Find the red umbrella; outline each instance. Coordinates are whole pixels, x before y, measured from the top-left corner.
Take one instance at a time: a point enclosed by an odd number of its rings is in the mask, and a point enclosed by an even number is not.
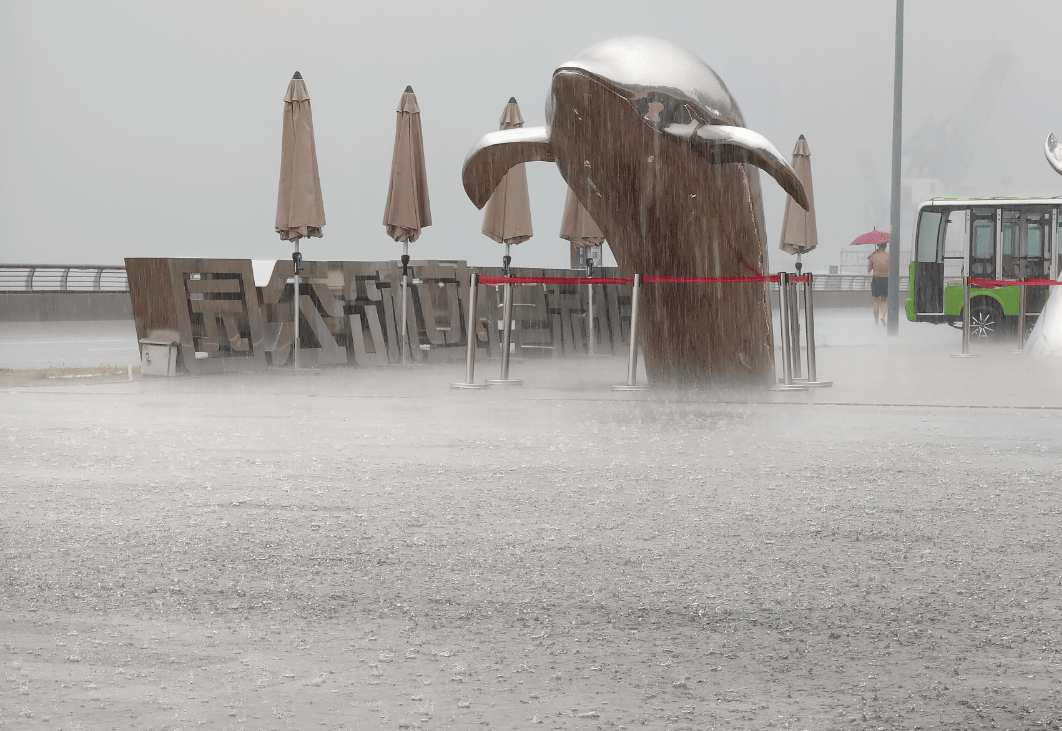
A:
[[[865,233],[853,240],[850,245],[860,245],[864,244],[877,245],[888,243],[890,239],[889,233],[884,231],[875,230]]]

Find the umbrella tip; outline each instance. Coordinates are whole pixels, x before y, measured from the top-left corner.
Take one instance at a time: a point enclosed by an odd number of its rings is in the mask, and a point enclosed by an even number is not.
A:
[[[299,80],[304,79],[299,71],[295,71],[293,78],[292,76],[293,80]]]
[[[411,85],[407,85],[407,86],[404,93],[414,93],[412,88]]]
[[[511,97],[508,103],[511,104],[516,104],[517,102],[514,96],[512,97]]]

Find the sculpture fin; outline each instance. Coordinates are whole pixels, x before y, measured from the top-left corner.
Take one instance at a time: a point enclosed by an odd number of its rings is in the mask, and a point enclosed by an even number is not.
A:
[[[466,194],[478,209],[482,209],[509,169],[521,163],[536,161],[553,162],[554,158],[546,127],[512,129],[493,132],[484,135],[469,152],[463,164],[462,181]]]
[[[809,209],[810,204],[802,184],[790,164],[765,137],[747,128],[734,126],[711,124],[701,124],[696,118],[691,123],[670,125],[663,130],[665,134],[685,140],[712,163],[748,163],[760,168],[772,176],[787,193],[805,210]]]
[[[1062,174],[1062,144],[1061,146],[1053,133],[1050,133],[1045,143],[1045,155],[1050,165],[1057,173]]]

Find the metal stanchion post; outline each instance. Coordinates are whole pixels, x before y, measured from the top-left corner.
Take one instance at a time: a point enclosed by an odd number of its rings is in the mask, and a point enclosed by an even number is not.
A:
[[[817,381],[817,367],[815,347],[813,294],[812,275],[809,271],[804,287],[805,323],[807,348],[808,386],[819,387],[828,387],[833,385],[833,381]]]
[[[588,351],[588,355],[592,356],[596,355],[596,339],[594,317],[594,292],[592,283],[587,283],[588,299]],[[593,273],[593,259],[588,257],[586,261],[587,273],[587,277],[592,279]]]
[[[969,277],[963,276],[963,317],[962,340],[962,352],[958,354],[951,354],[951,357],[962,358],[978,357],[977,354],[973,354],[969,353],[971,324],[970,317],[970,290]]]
[[[471,273],[468,317],[466,323],[467,350],[466,355],[466,378],[464,383],[450,383],[451,388],[470,389],[484,389],[488,387],[487,383],[480,384],[474,383],[474,367],[478,325],[477,298],[479,279],[479,273]]]
[[[781,383],[777,383],[770,387],[770,390],[807,390],[807,384],[794,384],[792,376],[792,359],[790,347],[790,338],[791,334],[789,308],[790,304],[789,295],[789,281],[787,273],[779,273],[779,322],[783,379]]]
[[[626,384],[612,385],[612,391],[645,391],[650,389],[649,384],[637,385],[638,331],[639,296],[642,276],[635,273],[633,284],[630,335],[630,346],[628,368],[628,375]]]
[[[787,287],[789,299],[787,305],[789,317],[790,341],[790,356],[793,381],[802,380],[800,335],[798,294],[799,288],[795,282],[789,282]]]
[[[1024,284],[1026,278],[1022,277],[1022,285],[1019,286],[1019,308],[1018,319],[1017,348],[1010,353],[1022,353],[1026,338],[1027,301],[1026,296],[1027,288]]]
[[[501,361],[501,371],[499,379],[487,379],[487,383],[491,385],[522,385],[523,381],[519,379],[510,379],[509,374],[513,303],[513,286],[510,282],[504,285],[503,324],[503,329]]]

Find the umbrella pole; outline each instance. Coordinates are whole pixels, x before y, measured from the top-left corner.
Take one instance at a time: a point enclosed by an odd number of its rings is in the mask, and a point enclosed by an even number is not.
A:
[[[403,242],[403,254],[402,259],[403,263],[402,284],[401,327],[400,348],[401,346],[401,365],[407,365],[407,353],[410,349],[408,333],[407,320],[408,282],[408,246],[409,242],[408,239]]]
[[[487,379],[487,383],[493,385],[522,385],[523,381],[519,379],[510,379],[509,375],[512,323],[514,293],[512,284],[506,283],[503,287],[504,296],[503,305],[503,329],[500,378],[496,379]],[[503,261],[503,274],[507,279],[510,275],[509,267],[511,260],[509,253],[511,244],[505,243],[506,251]]]
[[[293,355],[293,369],[298,370],[298,358],[300,335],[300,282],[301,256],[299,253],[299,240],[297,237],[294,244],[295,250],[293,258],[294,262],[294,296],[293,300],[294,304],[294,332]]]

